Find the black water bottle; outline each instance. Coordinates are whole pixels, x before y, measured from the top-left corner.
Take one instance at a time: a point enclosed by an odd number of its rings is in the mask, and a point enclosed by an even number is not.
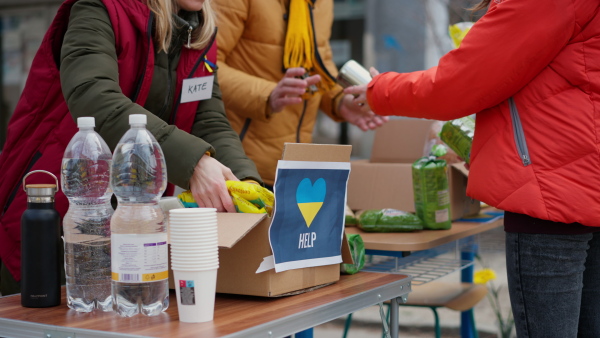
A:
[[[60,232],[60,217],[54,206],[54,196],[58,189],[58,180],[52,173],[41,170],[29,172],[23,179],[23,187],[27,194],[27,208],[24,212],[21,219],[21,306],[36,308],[58,306],[61,302],[60,278],[61,274],[60,257],[61,253],[60,248],[61,243]],[[32,174],[41,172],[53,176],[56,184],[25,184],[27,177]]]

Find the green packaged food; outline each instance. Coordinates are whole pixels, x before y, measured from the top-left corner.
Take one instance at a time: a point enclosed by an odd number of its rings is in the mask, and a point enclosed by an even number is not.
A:
[[[407,232],[423,229],[423,223],[421,219],[414,214],[399,210],[393,209],[381,209],[379,210],[367,210],[362,212],[358,217],[358,227],[367,232]]]
[[[450,204],[447,174],[447,166],[446,161],[437,159],[433,156],[428,157],[424,157],[414,162],[412,166],[412,172],[414,199],[416,214],[423,222],[424,228],[433,230],[448,229],[451,227]]]
[[[348,215],[346,215],[345,218],[345,226],[349,227],[358,225],[357,224],[357,219],[355,217]]]
[[[365,252],[364,243],[361,236],[358,234],[350,234],[346,235],[353,260],[353,264],[340,263],[340,272],[343,274],[354,274],[360,271],[364,267],[365,261]]]
[[[354,213],[349,207],[347,204],[345,207],[345,226],[356,226],[358,222]]]
[[[469,163],[472,143],[475,127],[475,120],[469,116],[445,122],[440,133],[440,139],[445,143],[460,157],[466,162]]]

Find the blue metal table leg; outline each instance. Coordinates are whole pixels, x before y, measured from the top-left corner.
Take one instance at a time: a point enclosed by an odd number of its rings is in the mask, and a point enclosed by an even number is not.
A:
[[[313,328],[311,328],[297,333],[293,336],[296,338],[313,338]]]
[[[476,337],[476,333],[472,331],[474,326],[472,322],[473,318],[470,313],[473,309],[467,311],[461,312],[461,338],[472,338]],[[474,268],[472,264],[471,266],[464,268],[461,272],[461,281],[471,283],[473,282],[473,278]],[[471,250],[467,251],[461,251],[461,259],[464,260],[473,261],[475,257],[475,250]]]

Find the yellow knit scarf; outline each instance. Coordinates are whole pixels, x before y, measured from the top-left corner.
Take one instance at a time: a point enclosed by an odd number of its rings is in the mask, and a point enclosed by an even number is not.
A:
[[[286,38],[284,48],[284,56],[283,63],[285,68],[302,67],[306,69],[310,75],[318,74],[321,76],[321,80],[317,85],[319,92],[324,92],[330,90],[336,84],[335,80],[329,73],[320,59],[315,41],[316,41],[313,29],[311,10],[314,4],[314,0],[291,0],[290,2],[288,22]]]

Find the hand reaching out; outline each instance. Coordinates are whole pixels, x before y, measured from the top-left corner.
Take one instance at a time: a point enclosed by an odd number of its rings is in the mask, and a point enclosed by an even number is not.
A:
[[[199,207],[207,207],[216,208],[218,212],[237,212],[233,203],[231,197],[228,192],[225,181],[227,180],[240,181],[229,168],[225,166],[215,159],[205,154],[198,162],[195,168],[192,176],[190,180],[190,189],[195,200]]]
[[[280,112],[285,106],[302,103],[303,100],[301,96],[306,92],[307,87],[317,84],[320,80],[320,75],[315,75],[302,79],[296,78],[303,76],[306,72],[305,68],[298,67],[296,68],[289,68],[282,79],[278,83],[274,90],[270,93],[269,102],[272,113]]]
[[[380,116],[373,113],[368,106],[360,105],[356,103],[353,95],[346,94],[342,100],[340,110],[340,115],[348,122],[359,127],[363,131],[373,130],[388,121],[388,117]]]
[[[362,85],[352,86],[344,89],[344,94],[350,94],[354,96],[353,103],[358,106],[362,107],[362,110],[365,112],[372,111],[368,104],[366,93],[368,84],[364,84]],[[379,75],[379,71],[377,71],[374,67],[370,67],[369,71],[372,77]]]
[[[344,91],[345,95],[342,101],[340,109],[340,115],[347,121],[355,125],[364,131],[375,129],[388,121],[388,117],[380,116],[376,115],[369,107],[366,98],[366,93],[367,85],[347,87]],[[379,73],[375,68],[371,67],[370,72],[372,77],[378,75]]]

